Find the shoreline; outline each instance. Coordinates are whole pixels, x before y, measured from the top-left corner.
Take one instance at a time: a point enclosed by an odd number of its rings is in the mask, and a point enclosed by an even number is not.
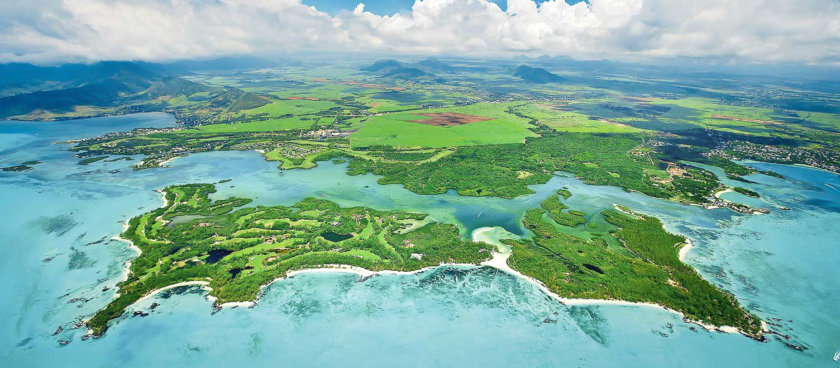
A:
[[[836,175],[840,176],[840,173],[831,171],[829,170],[814,166],[806,164],[803,164],[797,163],[795,164],[786,164],[788,165],[807,168],[817,170]],[[764,163],[774,164],[776,163],[768,162]],[[780,164],[783,165],[787,165],[785,164]],[[757,161],[755,162],[759,162],[761,161]]]
[[[167,159],[168,160],[163,161],[158,164],[158,167],[163,167],[172,161],[181,156],[174,156]]]
[[[635,302],[612,299],[588,299],[566,298],[562,297],[548,289],[542,282],[529,276],[524,275],[508,266],[507,263],[510,253],[503,253],[493,252],[492,258],[479,264],[441,264],[412,271],[395,271],[391,270],[373,271],[358,267],[346,265],[333,265],[289,271],[285,275],[274,279],[260,287],[257,298],[251,301],[245,301],[227,302],[217,305],[218,298],[208,294],[212,291],[209,281],[186,281],[166,286],[152,291],[135,301],[131,305],[144,301],[164,291],[180,287],[198,285],[209,293],[204,297],[212,303],[213,307],[219,309],[245,307],[254,307],[258,304],[262,291],[267,287],[278,281],[291,278],[297,275],[306,274],[329,273],[345,273],[354,274],[364,278],[382,275],[392,275],[399,276],[416,275],[434,269],[444,267],[470,267],[474,268],[487,267],[494,268],[518,278],[538,288],[547,296],[566,306],[597,306],[602,305],[657,308],[679,316],[685,323],[699,326],[710,332],[729,333],[738,333],[754,339],[759,339],[733,326],[716,326],[689,319],[683,313],[665,306],[648,302]],[[762,332],[767,331],[766,323],[762,320]],[[87,333],[91,333],[90,328]]]
[[[137,252],[137,256],[125,262],[125,267],[122,273],[121,281],[115,285],[116,292],[115,293],[115,298],[119,296],[119,283],[127,280],[130,272],[132,261],[138,257],[142,254],[142,250],[140,248],[133,244],[133,242],[127,239],[121,237],[121,235],[127,231],[129,227],[129,223],[130,219],[126,219],[123,223],[123,229],[119,234],[112,237],[111,240],[113,240],[127,243],[129,248]]]
[[[681,262],[686,263],[685,259],[688,253],[693,246],[693,241],[692,243],[691,239],[686,238],[686,240],[684,244],[680,249],[678,254],[678,258]]]
[[[175,288],[186,286],[198,285],[205,286],[209,285],[209,281],[186,281],[170,285],[157,289],[156,289],[145,295],[136,301],[131,304],[134,305],[147,299],[152,297],[157,294],[161,292]]]
[[[715,192],[714,197],[720,199],[721,199],[720,196],[724,194],[734,192],[734,190],[730,188],[726,188],[726,189]]]
[[[153,290],[131,304],[132,305],[147,299],[163,291],[179,287],[193,285],[202,285],[208,292],[205,298],[213,303],[214,307],[220,309],[227,307],[233,308],[240,307],[253,307],[258,304],[262,291],[273,283],[302,274],[315,273],[352,273],[364,278],[381,275],[414,275],[441,267],[491,267],[526,281],[539,289],[546,295],[564,305],[571,306],[604,305],[658,308],[677,315],[686,323],[697,325],[711,332],[738,333],[756,340],[760,339],[732,326],[716,326],[689,319],[681,312],[656,303],[644,302],[635,302],[612,299],[587,299],[565,298],[553,292],[542,282],[513,269],[506,263],[512,252],[503,252],[491,251],[492,257],[478,264],[446,263],[426,267],[412,271],[398,271],[390,270],[374,271],[358,267],[346,265],[330,265],[287,271],[285,275],[276,278],[261,286],[254,300],[228,302],[216,305],[219,299],[208,294],[211,290],[209,281],[185,281]],[[682,262],[684,256],[693,247],[690,239],[686,238],[685,245],[679,250],[679,257]],[[139,254],[143,252],[130,241],[119,236],[112,238],[129,243],[130,248],[135,249]],[[477,241],[476,236],[490,230],[490,228],[473,230],[472,240]],[[127,279],[130,269],[131,261],[127,261],[123,279]],[[766,325],[763,320],[761,332],[767,331]],[[125,221],[123,232],[128,229],[128,220]],[[164,206],[168,203],[164,195]],[[115,295],[119,297],[119,289]]]
[[[166,192],[163,190],[159,189],[154,191],[157,192],[161,194],[163,204],[162,208],[166,208],[169,207],[169,203],[167,198],[166,196]]]
[[[683,313],[659,304],[647,302],[635,302],[611,299],[588,299],[564,298],[553,292],[544,284],[540,281],[529,276],[524,275],[507,265],[507,260],[511,254],[502,254],[494,252],[494,256],[491,260],[481,263],[482,266],[487,266],[495,268],[519,278],[537,287],[548,296],[564,305],[577,306],[602,305],[642,307],[648,307],[660,309],[676,314],[686,323],[698,325],[711,332],[734,333],[738,333],[751,338],[756,338],[732,326],[716,326],[693,320],[687,318]],[[767,330],[762,327],[762,331]]]

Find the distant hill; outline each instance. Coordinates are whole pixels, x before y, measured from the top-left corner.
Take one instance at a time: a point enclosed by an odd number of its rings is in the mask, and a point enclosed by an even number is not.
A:
[[[44,67],[26,64],[0,64],[0,76],[4,79],[0,89],[3,93],[0,98],[0,118],[23,116],[30,118],[48,118],[53,115],[70,114],[80,108],[106,109],[129,105],[146,105],[161,97],[189,96],[199,92],[208,92],[221,95],[227,93],[225,89],[210,87],[178,77],[170,75],[156,64],[125,62],[102,62],[93,64],[69,64],[56,67]],[[237,98],[231,100],[230,104],[236,103],[243,106],[260,106],[269,102],[267,98],[237,90]]]
[[[361,68],[362,71],[372,72],[389,71],[394,69],[398,69],[404,67],[401,63],[395,60],[380,60],[369,66]]]
[[[410,67],[406,68],[404,67],[393,69],[382,75],[384,77],[393,77],[403,79],[414,79],[425,76],[434,76],[417,68]]]
[[[537,68],[521,65],[515,69],[513,75],[529,82],[536,83],[556,83],[564,81],[564,78],[541,68]]]
[[[111,62],[88,64],[66,64],[59,66],[41,66],[20,63],[0,64],[0,98],[16,94],[48,90],[64,89],[99,83],[114,78],[121,74],[126,77],[134,75],[129,79],[138,80],[160,77],[163,73],[153,68],[147,67],[142,67],[137,64],[129,62]]]
[[[34,76],[28,89],[41,87],[46,89],[32,92],[25,92],[0,98],[0,117],[4,118],[27,114],[36,110],[63,113],[71,112],[78,106],[99,106],[108,107],[115,106],[119,100],[143,91],[162,79],[160,74],[131,63],[115,62],[105,62],[86,66],[76,65],[42,68],[43,73],[39,72],[39,67],[7,66],[2,68],[5,75],[11,69],[22,69]]]
[[[244,56],[240,57],[224,57],[212,59],[200,60],[181,60],[159,65],[162,69],[175,74],[186,74],[194,72],[221,71],[226,71],[247,70],[274,67],[280,63],[270,60],[258,57]]]
[[[426,59],[414,64],[418,67],[428,72],[439,73],[449,73],[457,71],[458,69],[437,59]]]
[[[137,97],[155,98],[167,96],[177,96],[182,95],[189,96],[201,92],[221,92],[222,88],[212,88],[199,83],[194,82],[178,77],[165,77],[155,82],[143,92],[141,96]]]
[[[435,73],[451,73],[456,71],[456,68],[436,59],[427,59],[414,63],[404,63],[394,60],[388,59],[376,61],[372,65],[359,69],[366,72],[376,73],[383,77],[405,79],[425,79],[436,80]]]
[[[236,88],[227,88],[224,93],[220,94],[209,101],[208,107],[226,109],[232,112],[237,112],[262,106],[271,102],[271,100],[267,98],[250,92],[246,92]]]

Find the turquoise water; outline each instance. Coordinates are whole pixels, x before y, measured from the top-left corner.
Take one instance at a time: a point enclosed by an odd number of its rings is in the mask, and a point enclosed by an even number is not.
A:
[[[166,169],[131,171],[132,161],[97,162],[83,167],[59,141],[136,128],[170,126],[174,119],[162,113],[51,123],[0,123],[0,168],[35,159],[44,161],[29,172],[0,174],[0,294],[5,297],[0,322],[0,366],[130,367],[252,364],[278,366],[553,366],[704,367],[713,366],[836,367],[831,357],[840,345],[840,249],[837,245],[840,234],[840,191],[840,176],[808,168],[754,163],[749,165],[784,173],[786,180],[757,175],[749,178],[758,184],[741,184],[764,195],[757,201],[731,192],[724,197],[772,209],[769,215],[742,216],[725,209],[711,210],[674,204],[613,188],[588,186],[570,176],[556,175],[548,184],[534,187],[536,194],[511,200],[461,197],[456,195],[418,196],[397,185],[379,186],[374,176],[346,176],[343,165],[324,163],[312,170],[280,172],[254,152],[205,153],[177,159]],[[547,297],[530,284],[490,268],[440,268],[416,275],[383,275],[360,282],[355,275],[336,273],[301,274],[268,286],[255,308],[227,308],[215,313],[200,287],[186,287],[159,294],[130,307],[150,313],[147,317],[124,315],[101,339],[81,341],[85,328],[73,329],[74,323],[109,302],[127,261],[136,255],[122,242],[109,240],[121,231],[124,220],[159,206],[162,198],[153,190],[176,183],[220,181],[234,179],[219,186],[218,198],[233,195],[255,198],[258,204],[291,204],[307,196],[323,197],[347,205],[366,205],[381,209],[402,209],[429,212],[437,220],[459,223],[466,235],[479,226],[501,226],[514,233],[525,233],[518,224],[519,215],[565,185],[572,191],[571,206],[591,213],[618,203],[662,218],[669,230],[689,236],[695,243],[686,260],[708,279],[734,293],[745,305],[807,351],[798,352],[773,339],[764,344],[739,335],[708,332],[682,322],[676,315],[656,308],[620,306],[567,307]]]

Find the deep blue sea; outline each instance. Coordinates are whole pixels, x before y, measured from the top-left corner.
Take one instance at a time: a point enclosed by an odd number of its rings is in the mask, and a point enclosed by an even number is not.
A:
[[[137,161],[103,161],[81,166],[63,141],[142,127],[172,126],[172,116],[158,113],[57,122],[0,122],[0,168],[32,160],[44,161],[29,172],[0,172],[0,367],[63,367],[320,366],[652,367],[840,367],[832,358],[840,346],[840,195],[840,176],[810,168],[749,162],[753,166],[783,173],[785,180],[757,174],[748,178],[757,184],[736,183],[762,193],[758,200],[728,192],[725,198],[771,209],[769,215],[740,215],[725,209],[708,210],[651,198],[612,187],[588,186],[562,172],[545,185],[534,186],[535,194],[510,200],[462,197],[455,195],[419,196],[397,185],[377,185],[375,175],[348,177],[343,164],[321,163],[316,169],[282,171],[255,152],[211,152],[175,159],[168,168],[134,171],[130,166]],[[361,282],[356,275],[340,273],[301,274],[269,285],[254,308],[225,308],[215,313],[201,287],[184,287],[157,294],[129,308],[151,313],[146,317],[123,315],[102,338],[82,341],[86,328],[74,328],[77,320],[87,318],[114,297],[116,283],[124,276],[125,263],[137,255],[124,242],[113,240],[127,219],[162,205],[156,189],[179,183],[223,181],[214,199],[233,195],[255,198],[257,204],[291,204],[307,196],[323,197],[345,205],[366,205],[380,209],[400,209],[429,212],[436,220],[460,224],[466,237],[476,228],[497,226],[515,234],[526,234],[517,222],[522,214],[559,188],[568,187],[574,194],[568,201],[572,207],[592,213],[616,203],[662,218],[668,230],[688,236],[695,244],[685,259],[707,279],[736,295],[742,303],[805,351],[796,351],[774,337],[764,344],[737,334],[709,332],[682,321],[677,315],[657,308],[634,306],[565,306],[525,281],[488,267],[442,267],[415,275],[380,275]]]

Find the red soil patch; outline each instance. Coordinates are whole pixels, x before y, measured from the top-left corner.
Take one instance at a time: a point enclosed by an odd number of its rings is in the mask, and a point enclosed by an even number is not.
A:
[[[429,117],[429,119],[425,119],[411,120],[410,122],[436,126],[455,126],[485,121],[494,119],[493,118],[459,113],[449,112],[444,112],[440,113],[420,113],[415,115]]]

